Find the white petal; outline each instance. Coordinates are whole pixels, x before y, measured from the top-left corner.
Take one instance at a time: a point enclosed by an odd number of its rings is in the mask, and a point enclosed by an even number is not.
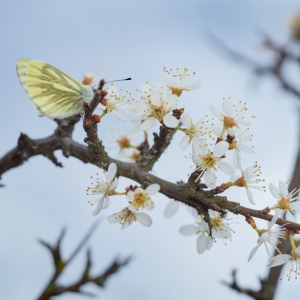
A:
[[[241,176],[242,175],[234,175],[230,177],[230,182],[232,183],[239,179]]]
[[[198,237],[197,242],[197,252],[200,254],[204,253],[206,249],[207,241],[206,242],[207,238],[205,235],[206,234],[202,234]]]
[[[246,190],[249,202],[254,205],[256,204],[253,199],[253,196],[251,191],[247,188]]]
[[[247,167],[244,172],[244,178],[246,182],[250,181],[253,176],[253,173],[254,169],[252,165],[251,167]]]
[[[268,223],[268,230],[272,230],[271,229],[274,225],[279,217],[280,213],[280,211],[281,210],[277,209],[276,208],[275,213],[271,221],[271,222]]]
[[[253,248],[249,256],[248,261],[249,262],[253,257],[257,250],[261,245],[262,244],[259,244]]]
[[[134,200],[134,192],[131,190],[130,189],[127,193],[127,198],[129,203],[133,202]]]
[[[279,199],[281,198],[279,194],[279,191],[272,182],[271,184],[270,182],[269,189],[274,198]]]
[[[300,211],[300,201],[297,201],[290,203],[290,208],[295,211]]]
[[[229,175],[234,175],[235,171],[233,167],[229,164],[225,162],[219,162],[217,165],[219,169]]]
[[[288,187],[287,184],[281,181],[279,181],[279,189],[281,193],[284,197],[287,197],[289,193],[288,191]]]
[[[203,140],[199,137],[195,137],[192,142],[193,148],[195,148],[195,151],[200,152],[202,154],[206,154],[206,150],[207,148]]]
[[[151,91],[151,87],[152,88],[150,84],[146,83],[142,84],[142,85],[140,89],[142,98],[143,97],[147,97],[146,96],[150,95]]]
[[[183,85],[184,89],[189,90],[187,91],[194,90],[200,88],[200,84],[201,80],[199,79],[197,80],[196,80],[192,82],[185,84],[184,83],[184,87]]]
[[[185,128],[189,128],[191,125],[191,121],[192,121],[191,117],[187,114],[184,114],[181,118],[180,120],[183,124]]]
[[[209,108],[212,113],[217,117],[220,119],[224,118],[223,117],[219,109],[213,105],[209,105]]]
[[[286,220],[293,222],[295,222],[295,218],[293,214],[289,211],[287,211],[286,214]]]
[[[102,196],[99,200],[96,207],[92,213],[92,215],[96,215],[102,210],[104,202],[104,196]]]
[[[177,108],[178,102],[178,98],[177,96],[173,94],[170,94],[166,96],[165,103],[165,108],[168,110],[173,110]]]
[[[133,220],[130,221],[128,220],[124,222],[122,226],[122,230],[130,226],[133,222]]]
[[[227,151],[229,147],[229,144],[227,143],[228,142],[222,141],[218,143],[214,146],[213,151],[213,155],[216,157],[220,157],[224,155]]]
[[[117,167],[115,163],[111,163],[108,168],[107,172],[105,173],[107,182],[110,183],[111,183],[115,176],[117,171]]]
[[[147,119],[140,125],[140,129],[143,130],[147,130],[155,126],[157,121],[155,118],[152,117]]]
[[[134,213],[138,212],[138,208],[135,206],[131,204],[129,204],[128,207],[129,210]]]
[[[226,115],[228,116],[232,116],[234,112],[234,108],[232,102],[232,100],[228,98],[226,99],[224,99],[222,103],[222,108]]]
[[[219,122],[217,123],[212,126],[211,127],[212,130],[215,135],[219,137],[221,134],[223,127],[223,123]]]
[[[184,150],[188,147],[190,138],[188,135],[185,135],[182,139],[180,143],[180,147],[183,151]]]
[[[148,115],[151,111],[150,106],[149,108],[149,104],[145,103],[139,103],[136,107],[137,112],[140,114],[144,115]]]
[[[159,192],[160,188],[160,185],[158,184],[153,184],[149,185],[146,189],[146,190],[149,196],[151,196]]]
[[[151,200],[149,200],[144,203],[144,208],[148,210],[152,210],[154,207],[154,202]]]
[[[175,215],[179,208],[180,204],[178,201],[171,200],[166,207],[164,212],[164,216],[167,218],[169,218]]]
[[[240,118],[237,118],[235,119],[236,123],[240,125],[247,126],[251,125],[250,118],[247,119],[239,117]]]
[[[233,150],[233,164],[235,168],[240,170],[242,172],[241,160],[241,156],[239,152],[235,150]]]
[[[227,133],[233,136],[236,136],[235,129],[236,128],[228,128],[227,131]]]
[[[117,110],[113,110],[112,112],[121,120],[123,121],[127,121],[128,119],[128,117],[123,113]]]
[[[198,229],[198,227],[197,226],[193,224],[189,224],[189,225],[182,226],[179,230],[180,234],[187,236],[190,236],[196,233]]]
[[[179,120],[173,116],[172,115],[168,115],[164,117],[163,120],[164,125],[170,128],[174,128],[178,126],[179,122]]]
[[[118,179],[116,176],[115,178],[110,185],[110,190],[114,190],[117,186],[118,184]]]
[[[204,181],[207,187],[210,188],[214,188],[216,187],[216,183],[215,172],[211,169],[209,169],[205,171],[204,177]]]
[[[238,147],[238,149],[246,153],[254,153],[254,152],[253,148],[247,145],[241,144],[239,144]]]
[[[201,231],[205,231],[210,227],[208,225],[205,221],[201,221],[199,225],[198,226],[198,230]],[[199,220],[199,216],[198,214],[198,218]]]
[[[291,257],[291,255],[287,254],[280,254],[282,255],[278,255],[274,257],[269,260],[269,264],[266,266],[270,267],[273,267],[278,266],[290,261]]]
[[[105,199],[104,204],[102,209],[107,209],[105,208],[109,207],[110,203],[110,199],[109,196],[105,196]]]
[[[214,241],[214,239],[209,236],[210,237],[207,237],[206,243],[207,241],[206,250],[210,250],[213,245]]]
[[[148,227],[151,226],[152,222],[152,220],[150,216],[145,213],[141,212],[139,213],[137,213],[136,216],[137,220],[144,226]]]
[[[118,223],[120,222],[119,213],[111,215],[110,214],[107,218],[107,221],[112,224]]]
[[[171,87],[177,87],[177,82],[174,78],[174,77],[167,74],[166,76],[165,74],[165,78],[164,78],[166,86]]]

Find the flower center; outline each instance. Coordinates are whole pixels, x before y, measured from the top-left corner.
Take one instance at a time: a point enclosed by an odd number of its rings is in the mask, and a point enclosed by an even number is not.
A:
[[[151,198],[148,195],[148,193],[143,191],[144,192],[138,193],[137,192],[134,196],[134,200],[130,203],[137,208],[144,207],[145,202],[146,202]]]
[[[122,136],[124,137],[120,137],[120,139],[117,139],[117,143],[119,144],[120,149],[129,148],[131,147],[130,140],[127,136]]]
[[[215,164],[221,160],[221,158],[214,157],[211,153],[208,153],[202,157],[202,164],[203,168],[211,168],[216,169],[215,165],[217,165]],[[209,149],[208,151],[210,152]]]
[[[290,207],[290,198],[287,198],[283,197],[278,201],[278,205],[280,209],[285,210],[291,210]]]
[[[223,119],[224,127],[229,128],[236,127],[234,126],[238,127],[238,126],[235,121],[233,117],[230,117],[224,116],[224,121]]]
[[[172,94],[174,94],[178,96],[179,97],[180,97],[183,91],[183,89],[181,88],[176,87],[175,89],[175,87],[171,87]]]
[[[234,140],[230,143],[229,144],[229,150],[237,149],[237,147],[236,144],[237,146],[237,142],[238,141]]]
[[[244,178],[244,175],[241,176],[243,177],[241,177],[234,182],[233,184],[234,186],[243,187],[247,187],[247,184]]]

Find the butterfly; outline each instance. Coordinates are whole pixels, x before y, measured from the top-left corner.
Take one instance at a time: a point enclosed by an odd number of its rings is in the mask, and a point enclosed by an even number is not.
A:
[[[18,60],[16,65],[18,78],[23,88],[35,106],[39,114],[53,119],[56,118],[61,119],[80,113],[84,111],[83,104],[85,100],[88,104],[94,98],[94,90],[88,85],[84,85],[58,69],[46,63],[32,59],[23,58]]]

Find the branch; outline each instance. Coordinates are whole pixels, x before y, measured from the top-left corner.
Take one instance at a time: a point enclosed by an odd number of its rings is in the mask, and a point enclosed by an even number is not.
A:
[[[266,290],[266,285],[264,285],[262,280],[260,280],[261,282],[261,288],[259,291],[255,291],[250,289],[245,288],[241,288],[238,284],[236,279],[236,275],[237,271],[233,269],[232,274],[232,282],[230,283],[223,281],[222,282],[223,284],[240,293],[243,294],[247,295],[257,300],[264,300],[271,299],[269,293],[267,288]]]
[[[64,270],[77,255],[86,243],[99,224],[99,221],[94,223],[67,260],[63,260],[61,253],[61,244],[65,235],[66,230],[63,229],[55,245],[51,246],[51,245],[41,240],[39,240],[41,244],[45,246],[51,253],[54,263],[55,269],[53,274],[47,285],[38,298],[38,300],[47,300],[54,296],[62,294],[66,292],[74,292],[80,294],[89,296],[93,296],[92,294],[81,291],[82,286],[89,282],[95,282],[98,286],[103,287],[107,279],[113,274],[119,271],[120,268],[126,265],[132,259],[129,257],[123,260],[115,259],[111,265],[100,275],[94,276],[94,277],[90,275],[90,269],[92,265],[91,258],[90,250],[87,251],[86,265],[81,276],[79,280],[73,284],[66,286],[61,286],[57,285],[57,280]]]
[[[276,57],[275,62],[268,66],[262,66],[257,63],[244,55],[235,51],[229,47],[222,41],[212,33],[210,31],[210,36],[217,45],[219,50],[220,50],[227,55],[236,62],[245,64],[251,67],[257,75],[269,74],[273,75],[279,82],[282,88],[295,96],[300,99],[300,91],[295,87],[291,85],[288,81],[283,75],[282,68],[285,62],[290,59],[300,64],[300,57],[296,56],[291,53],[286,49],[277,45],[270,37],[266,36],[262,44],[267,48],[272,51],[276,53]]]
[[[274,52],[276,56],[275,62],[271,66],[267,67],[260,66],[255,62],[240,54],[235,52],[226,45],[219,39],[213,35],[212,36],[218,44],[223,52],[224,52],[237,62],[247,64],[254,69],[257,75],[268,74],[274,75],[281,85],[283,89],[294,95],[300,99],[300,91],[288,82],[283,75],[282,68],[284,64],[287,60],[292,60],[299,64],[300,64],[300,56],[297,56],[288,51],[284,46],[277,45],[270,37],[266,36],[262,44],[268,49]],[[269,273],[266,279],[261,281],[261,287],[260,291],[256,292],[251,291],[251,296],[256,299],[263,300],[273,299],[283,265],[275,267],[269,269]],[[294,170],[291,182],[289,186],[290,192],[294,189],[298,189],[300,185],[300,149],[298,146],[298,155],[295,163]],[[289,240],[285,239],[279,246],[279,248],[282,253],[290,253],[291,247]],[[253,216],[258,214],[258,217],[262,217],[258,212],[251,212],[249,209],[241,208],[240,213],[246,216],[248,210]],[[235,277],[231,286],[231,287],[245,294],[245,292],[237,289],[235,283]],[[282,225],[284,221],[283,219],[279,219],[277,224]],[[288,228],[291,224],[296,229],[295,225],[291,223],[285,227]],[[276,255],[276,251],[274,251],[274,255]]]
[[[177,131],[170,128],[169,128],[164,125],[163,124],[160,128],[159,135],[157,133],[153,133],[154,137],[154,143],[152,147],[143,155],[142,159],[138,162],[144,170],[149,171],[153,168],[153,166],[158,160],[162,154],[167,148],[170,144],[172,138],[176,132]]]
[[[33,139],[29,138],[26,134],[21,133],[21,134],[18,140],[18,145],[13,149],[3,156],[0,160],[0,176],[10,169],[17,167],[21,165],[31,157],[38,155],[43,155],[49,159],[57,166],[63,166],[57,160],[53,152],[57,150],[62,150],[65,157],[73,156],[85,163],[92,163],[92,157],[87,148],[87,147],[72,140],[70,136],[63,135],[59,135],[56,131],[54,134],[48,137],[41,139]]]

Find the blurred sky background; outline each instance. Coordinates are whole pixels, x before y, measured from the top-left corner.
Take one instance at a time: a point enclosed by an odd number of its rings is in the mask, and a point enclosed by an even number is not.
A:
[[[246,167],[258,159],[267,185],[290,178],[298,144],[297,114],[295,98],[281,90],[274,78],[268,77],[258,80],[247,67],[231,62],[209,38],[208,32],[212,31],[232,48],[265,64],[273,57],[260,46],[263,33],[267,33],[281,43],[289,41],[289,23],[291,16],[300,10],[299,1],[188,0],[184,1],[93,0],[11,1],[0,1],[0,39],[1,51],[0,62],[1,108],[0,112],[1,132],[0,157],[14,147],[21,132],[33,138],[42,138],[52,134],[57,125],[52,120],[38,117],[33,106],[21,87],[16,76],[15,65],[18,58],[31,58],[47,62],[81,81],[83,72],[95,71],[107,81],[132,76],[133,81],[117,83],[117,87],[134,92],[145,80],[163,82],[163,68],[189,67],[202,81],[202,87],[197,91],[184,94],[181,104],[196,121],[209,112],[208,107],[210,103],[220,107],[222,98],[230,96],[236,101],[241,100],[247,102],[249,114],[257,116],[251,127],[256,153],[245,157],[242,164]],[[147,229],[136,223],[125,230],[106,222],[107,215],[121,210],[127,203],[126,198],[117,198],[109,208],[96,217],[92,216],[92,208],[88,205],[85,190],[90,181],[89,177],[98,171],[95,166],[84,164],[74,158],[67,159],[57,150],[57,156],[65,168],[58,168],[43,157],[33,157],[21,166],[5,173],[1,181],[6,187],[0,189],[0,289],[1,299],[36,299],[52,273],[52,260],[48,252],[36,242],[39,237],[54,244],[63,226],[68,227],[63,246],[63,255],[68,256],[97,217],[104,220],[86,246],[92,247],[93,273],[101,272],[117,255],[121,257],[134,256],[132,262],[109,280],[104,290],[88,284],[84,289],[97,293],[96,299],[110,300],[155,299],[247,299],[221,284],[221,280],[231,281],[230,272],[236,267],[240,286],[259,288],[258,278],[267,275],[267,255],[262,246],[251,262],[247,263],[250,251],[256,245],[257,235],[241,217],[233,221],[240,223],[233,226],[236,233],[226,247],[220,239],[209,252],[198,255],[196,249],[196,236],[182,237],[177,230],[181,226],[194,221],[184,206],[172,219],[164,219],[163,212],[169,200],[162,195],[154,196],[156,207],[150,214],[153,220],[153,226]],[[181,151],[178,146],[182,136],[179,132],[175,137],[172,145],[154,167],[156,175],[171,181],[186,180],[192,161],[184,158],[191,150]],[[117,120],[114,115],[109,115],[99,126],[100,136],[105,136],[104,143],[111,145],[108,136],[130,125]],[[59,283],[69,284],[78,279],[84,266],[85,256],[83,252],[65,272]],[[299,279],[280,282],[277,300],[294,296],[299,290]],[[254,192],[258,210],[276,202],[270,193]],[[244,190],[234,189],[227,194],[229,198],[251,208]],[[84,132],[79,121],[73,139],[83,143]],[[55,299],[67,300],[87,299],[73,294],[65,294]],[[299,73],[290,66],[287,71],[294,82],[299,82]],[[120,179],[119,190],[133,182]],[[267,226],[265,222],[257,222],[262,229]]]

